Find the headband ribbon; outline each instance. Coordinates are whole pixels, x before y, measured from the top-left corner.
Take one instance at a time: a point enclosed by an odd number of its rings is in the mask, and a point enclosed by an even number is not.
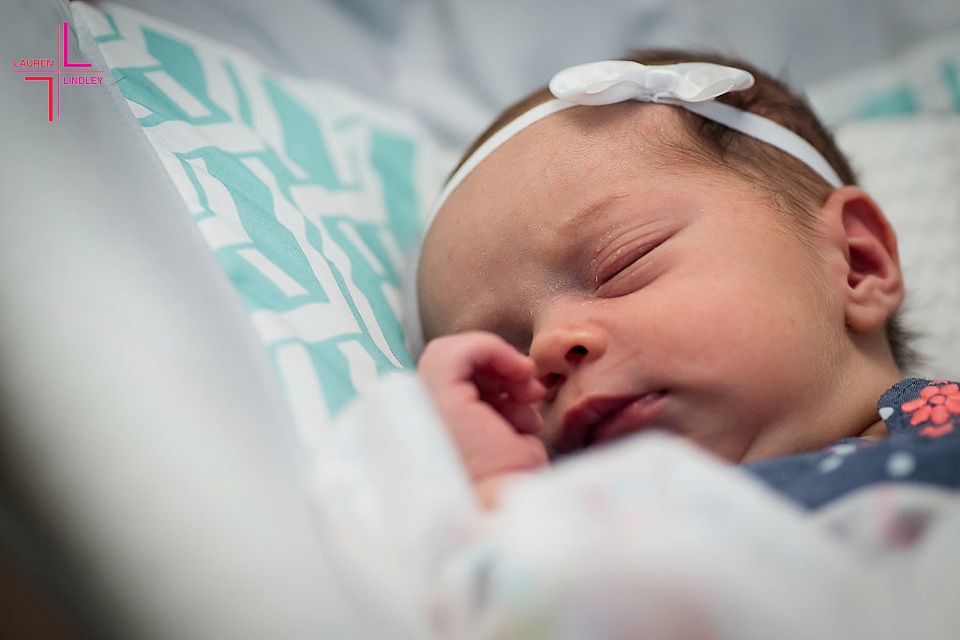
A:
[[[669,65],[649,65],[623,60],[607,60],[570,67],[556,74],[549,83],[549,88],[555,99],[546,101],[522,114],[497,131],[471,154],[448,181],[432,209],[428,222],[432,220],[449,196],[470,173],[492,152],[523,129],[551,114],[580,105],[606,105],[632,100],[678,106],[771,145],[797,158],[816,172],[835,189],[844,184],[833,168],[814,146],[793,131],[769,119],[715,100],[720,95],[749,88],[754,84],[754,76],[745,70],[710,63],[692,62]],[[406,286],[408,337],[412,353],[418,357],[423,345],[416,289],[416,272],[419,261],[419,247],[412,263]]]

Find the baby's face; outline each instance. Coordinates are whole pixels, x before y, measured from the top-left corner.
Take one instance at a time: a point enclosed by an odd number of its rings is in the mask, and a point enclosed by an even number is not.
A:
[[[491,330],[531,356],[549,391],[540,408],[546,423],[546,441],[555,453],[565,453],[646,428],[662,428],[689,438],[731,461],[745,461],[825,446],[815,426],[836,417],[822,414],[820,398],[836,392],[844,319],[841,296],[830,287],[816,237],[803,244],[761,192],[729,174],[657,161],[664,133],[679,125],[674,107],[626,104],[600,108],[581,107],[555,114],[523,130],[480,164],[446,202],[425,241],[420,274],[421,309],[427,338],[473,329]]]

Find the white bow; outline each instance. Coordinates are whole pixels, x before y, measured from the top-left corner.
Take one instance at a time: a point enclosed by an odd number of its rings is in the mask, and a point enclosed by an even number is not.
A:
[[[631,99],[648,102],[660,102],[673,104],[703,102],[732,91],[738,91],[751,87],[754,83],[754,78],[748,71],[710,63],[697,62],[650,66],[631,61],[617,60],[607,60],[571,67],[556,74],[548,85],[553,95],[562,100],[582,105],[603,105],[626,101]]]

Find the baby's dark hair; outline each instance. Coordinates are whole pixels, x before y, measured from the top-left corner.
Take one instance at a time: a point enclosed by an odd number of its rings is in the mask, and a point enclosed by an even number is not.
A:
[[[666,142],[662,150],[666,162],[694,162],[711,169],[722,167],[735,173],[766,192],[774,206],[800,233],[801,239],[809,239],[814,229],[815,213],[831,194],[833,187],[805,163],[769,144],[683,109],[677,109],[684,134]],[[803,96],[795,92],[785,83],[756,67],[741,60],[710,52],[669,49],[632,50],[624,59],[646,64],[660,65],[687,62],[706,62],[739,68],[751,73],[757,82],[749,89],[728,93],[716,99],[738,108],[770,119],[793,131],[812,144],[835,170],[845,185],[856,185],[857,180],[849,162]],[[917,364],[919,357],[912,345],[913,334],[904,327],[900,310],[888,317],[885,328],[893,356],[900,370],[907,370]],[[548,88],[544,87],[508,107],[478,138],[464,155],[460,164],[472,155],[481,144],[510,122],[533,107],[552,98]]]

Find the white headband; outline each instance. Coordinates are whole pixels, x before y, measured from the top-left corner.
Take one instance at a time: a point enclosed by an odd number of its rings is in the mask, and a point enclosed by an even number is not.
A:
[[[675,105],[774,146],[805,163],[834,188],[843,187],[843,182],[829,163],[811,143],[789,129],[769,119],[714,100],[725,93],[746,89],[754,85],[754,76],[747,71],[710,63],[695,62],[656,66],[621,60],[608,60],[571,67],[555,74],[548,86],[555,98],[530,109],[500,129],[476,149],[462,164],[448,181],[434,205],[428,218],[429,225],[450,195],[469,174],[492,152],[523,129],[554,113],[579,105],[607,105],[630,100]],[[422,350],[423,343],[416,286],[420,247],[412,258],[405,285],[409,347],[416,358]]]

